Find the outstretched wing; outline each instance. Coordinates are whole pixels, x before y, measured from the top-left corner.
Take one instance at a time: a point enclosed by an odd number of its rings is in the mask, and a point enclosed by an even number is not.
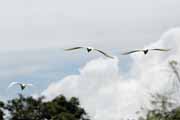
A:
[[[142,52],[144,50],[132,50],[134,51],[130,51],[128,52],[122,53],[122,55],[126,55],[137,52]]]
[[[150,50],[163,51],[170,51],[170,49],[148,49]]]
[[[80,49],[85,48],[83,47],[72,47],[74,48],[63,49],[66,51],[70,51]]]
[[[25,84],[26,87],[32,87],[34,85],[32,84]]]
[[[9,84],[8,88],[9,88],[13,86],[18,84],[19,85],[21,83],[17,82],[13,82]]]
[[[115,58],[102,51],[97,49],[93,49],[99,52],[105,56],[112,59]]]

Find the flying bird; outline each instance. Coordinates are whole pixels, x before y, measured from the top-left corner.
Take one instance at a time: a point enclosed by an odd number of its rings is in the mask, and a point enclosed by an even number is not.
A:
[[[24,90],[27,86],[28,87],[34,86],[32,84],[28,84],[17,82],[13,82],[9,84],[8,88],[9,88],[15,85],[20,85],[18,86],[22,89],[20,90]]]
[[[100,53],[109,58],[113,59],[115,57],[113,57],[102,51],[98,49],[91,47],[72,47],[74,48],[65,49],[65,51],[70,51],[80,49],[86,49],[88,53],[92,51],[96,51]]]
[[[142,52],[146,55],[149,51],[164,51],[165,52],[171,50],[169,49],[144,49],[140,50],[135,50],[123,53],[122,55],[126,55],[131,54],[137,52]]]

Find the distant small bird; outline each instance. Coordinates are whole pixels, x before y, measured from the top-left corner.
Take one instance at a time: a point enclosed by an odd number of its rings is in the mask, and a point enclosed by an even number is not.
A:
[[[34,86],[32,84],[28,84],[16,82],[13,82],[9,84],[8,88],[9,88],[15,85],[19,85],[21,89],[22,90],[23,90],[27,87],[29,87]]]
[[[145,49],[143,50],[135,50],[128,52],[122,54],[122,55],[126,55],[137,52],[142,52],[146,55],[149,51],[154,51],[152,50],[157,51],[165,51],[163,52],[171,50],[169,49]]]
[[[92,51],[97,51],[104,55],[105,56],[112,59],[115,58],[102,51],[98,49],[96,49],[92,47],[75,47],[73,48],[65,49],[65,51],[70,51],[74,50],[81,49],[85,48],[86,49],[88,53]]]

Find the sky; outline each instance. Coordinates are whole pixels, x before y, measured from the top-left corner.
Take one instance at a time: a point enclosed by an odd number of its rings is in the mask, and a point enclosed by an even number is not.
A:
[[[139,53],[130,55],[132,62],[128,72],[128,76],[123,72],[119,69],[120,59],[116,58],[111,60],[112,59],[97,58],[89,61],[79,69],[79,73],[69,75],[58,81],[52,82],[46,90],[42,92],[42,95],[47,96],[46,100],[51,100],[60,93],[66,94],[68,98],[73,96],[77,96],[80,100],[82,105],[88,112],[91,117],[95,120],[119,120],[125,118],[132,119],[138,117],[136,113],[142,107],[147,109],[151,109],[150,102],[151,99],[150,94],[156,94],[169,95],[171,96],[171,100],[175,101],[175,105],[179,105],[180,95],[179,97],[180,92],[179,90],[180,84],[169,64],[170,61],[174,60],[179,62],[180,56],[179,52],[180,52],[179,46],[180,44],[180,28],[176,28],[169,31],[163,35],[162,35],[161,39],[144,47],[147,48],[171,48],[172,50],[167,53],[152,52],[145,56],[144,54]],[[175,67],[179,68],[179,64]],[[174,94],[169,94],[172,92]]]
[[[161,76],[157,75],[160,68],[159,66],[168,66],[168,60],[179,58],[178,49],[179,38],[180,4],[180,0],[151,0],[147,1],[143,0],[90,0],[55,0],[51,1],[47,0],[30,0],[26,1],[22,0],[9,0],[7,1],[0,1],[0,79],[0,99],[6,100],[17,96],[21,91],[15,86],[9,89],[6,88],[11,82],[15,81],[29,83],[33,83],[34,87],[26,90],[22,92],[25,95],[46,95],[47,99],[51,99],[57,95],[63,93],[69,97],[74,95],[79,97],[82,104],[87,110],[90,115],[96,120],[116,120],[121,118],[124,114],[128,117],[133,116],[135,111],[141,106],[141,103],[145,104],[148,98],[141,99],[142,95],[146,94],[145,90],[156,91],[164,91],[163,88],[166,84],[166,80],[162,83],[156,79],[161,79],[165,78],[166,74]],[[171,52],[161,54],[159,53],[154,53],[144,57],[141,53],[128,56],[121,56],[120,54],[125,51],[145,47],[161,47],[174,48]],[[106,59],[99,54],[95,53],[87,54],[83,51],[75,52],[63,52],[64,48],[74,47],[75,46],[92,46],[101,49],[117,58],[113,60]],[[134,101],[130,101],[135,97]]]
[[[180,0],[151,0],[147,1],[141,0],[125,0],[127,1],[119,0],[90,0],[66,0],[55,0],[51,1],[47,0],[30,0],[26,1],[22,0],[12,1],[14,0],[9,0],[7,1],[0,1],[0,27],[0,38],[2,42],[0,46],[1,49],[16,49],[41,48],[57,47],[60,48],[69,47],[75,45],[87,45],[104,48],[109,48],[111,51],[113,47],[120,50],[131,46],[132,48],[141,47],[151,42],[159,39],[163,32],[173,27],[178,27],[180,18],[179,15],[180,8],[179,6]]]

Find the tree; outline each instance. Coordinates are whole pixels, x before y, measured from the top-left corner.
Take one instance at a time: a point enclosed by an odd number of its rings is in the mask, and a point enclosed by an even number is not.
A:
[[[173,98],[172,100],[171,95],[172,95],[177,92],[179,93],[179,91],[172,91],[174,92],[169,91],[169,94],[158,94],[160,93],[151,94],[151,96],[152,100],[150,101],[152,108],[153,109],[144,109],[142,110],[147,112],[145,113],[147,113],[145,117],[140,116],[139,119],[140,120],[180,120],[180,107],[175,103],[177,102],[173,102]],[[173,74],[175,75],[176,79],[176,86],[177,84],[179,89],[180,75],[178,69],[178,62],[174,60],[173,60],[169,62],[169,65],[171,69]]]
[[[1,100],[0,103],[0,120],[3,120],[4,112],[3,113],[4,104]]]
[[[8,101],[8,102],[4,107],[5,110],[9,111],[10,116],[9,114],[8,119],[11,120],[88,120],[90,119],[86,118],[87,115],[84,109],[80,107],[80,104],[78,99],[74,97],[73,97],[69,100],[68,100],[62,95],[59,96],[50,101],[44,102],[44,97],[40,97],[37,99],[32,98],[34,97],[24,97],[24,96],[20,94],[19,97]]]

